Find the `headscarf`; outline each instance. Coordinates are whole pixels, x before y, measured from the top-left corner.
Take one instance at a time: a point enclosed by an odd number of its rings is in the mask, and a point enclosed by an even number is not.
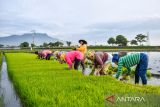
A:
[[[112,62],[118,62],[120,57],[118,54],[114,54],[112,60]]]

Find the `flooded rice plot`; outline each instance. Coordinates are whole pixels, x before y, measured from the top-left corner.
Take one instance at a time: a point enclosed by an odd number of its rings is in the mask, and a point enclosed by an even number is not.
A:
[[[6,61],[4,57],[3,60],[0,78],[0,96],[2,96],[3,103],[3,107],[22,107],[22,103],[21,105],[20,99],[16,93],[16,91],[14,89],[13,85],[8,76],[7,67]],[[158,52],[149,52],[147,53],[149,57],[149,67],[151,70],[153,76],[150,78],[148,78],[148,85],[160,85],[160,64],[159,66],[160,62],[160,53]],[[86,71],[84,73],[85,75],[89,75],[91,71],[91,67],[89,66],[87,66]],[[125,82],[132,83],[134,84],[134,78],[132,78],[128,81]]]
[[[147,78],[148,82],[147,84],[150,85],[160,85],[160,52],[143,52],[146,53],[148,55],[149,59],[149,64],[148,68],[152,70],[151,71],[152,77],[151,78]],[[92,68],[89,66],[87,66],[86,71],[85,70],[84,75],[89,75],[91,72]],[[134,85],[134,78],[132,78],[128,81],[127,82],[129,83],[133,83]],[[117,53],[115,52],[109,52],[112,54]],[[127,53],[130,54],[132,53]]]
[[[3,107],[22,107],[22,105],[20,101],[20,99],[16,93],[15,91],[12,83],[9,79],[7,70],[7,66],[5,58],[3,58],[2,66],[1,70],[0,74],[1,72],[0,83],[0,95],[2,98]]]

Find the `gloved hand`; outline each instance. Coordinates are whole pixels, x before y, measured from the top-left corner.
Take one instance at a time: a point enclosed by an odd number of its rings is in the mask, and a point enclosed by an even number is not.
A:
[[[121,76],[119,80],[122,81],[125,79],[125,76]]]
[[[115,74],[113,75],[111,76],[115,78],[116,78],[116,74]]]
[[[69,70],[71,70],[72,69],[72,65],[69,65]]]

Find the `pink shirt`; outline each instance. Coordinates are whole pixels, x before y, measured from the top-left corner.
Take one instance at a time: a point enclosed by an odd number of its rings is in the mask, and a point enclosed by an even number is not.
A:
[[[78,60],[83,60],[83,54],[81,52],[77,51],[71,51],[67,53],[65,57],[65,59],[70,69],[71,67],[72,69],[72,65],[74,62],[75,58],[80,59]]]
[[[49,50],[43,50],[41,53],[44,58],[49,54],[51,54],[53,52]]]

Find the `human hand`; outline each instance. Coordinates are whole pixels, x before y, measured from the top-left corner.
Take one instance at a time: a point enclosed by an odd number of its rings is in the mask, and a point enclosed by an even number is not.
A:
[[[123,77],[120,77],[120,81],[123,81],[125,78],[125,76],[121,76]]]
[[[116,78],[116,74],[115,74],[113,75],[111,76],[115,78]]]

